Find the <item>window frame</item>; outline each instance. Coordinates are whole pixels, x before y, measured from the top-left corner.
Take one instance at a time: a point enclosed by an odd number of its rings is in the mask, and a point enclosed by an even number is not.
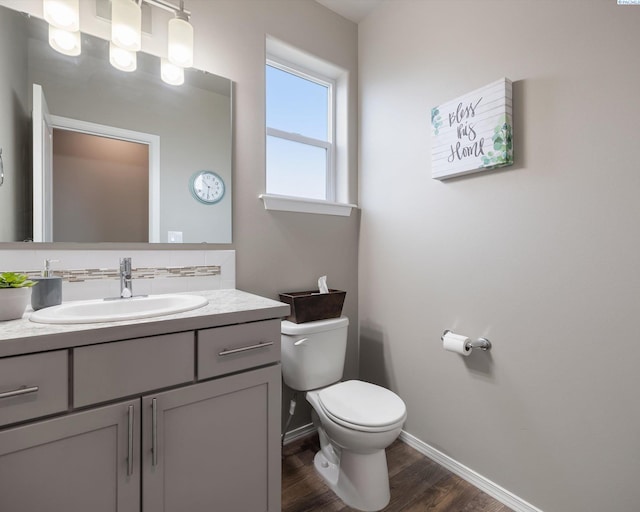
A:
[[[332,78],[268,53],[265,63],[265,87],[266,85],[266,68],[269,66],[328,88],[327,129],[327,141],[305,136],[298,133],[289,132],[268,126],[265,114],[265,126],[266,130],[265,147],[269,136],[307,145],[325,149],[327,153],[325,176],[325,198],[319,201],[335,202],[337,194],[336,189],[336,158],[335,154],[336,128],[336,80]],[[312,199],[301,196],[292,196],[297,199],[306,200]],[[277,194],[277,192],[266,190],[266,194]],[[268,171],[265,167],[265,180]]]

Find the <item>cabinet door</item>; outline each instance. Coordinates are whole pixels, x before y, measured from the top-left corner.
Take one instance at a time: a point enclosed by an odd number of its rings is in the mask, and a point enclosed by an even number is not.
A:
[[[134,512],[139,510],[140,490],[139,444],[140,434],[140,401],[136,400],[27,425],[0,431],[0,511],[5,512]]]
[[[209,512],[213,511],[236,512],[280,512],[281,491],[280,430],[281,375],[279,364],[246,372],[143,398],[143,512]]]

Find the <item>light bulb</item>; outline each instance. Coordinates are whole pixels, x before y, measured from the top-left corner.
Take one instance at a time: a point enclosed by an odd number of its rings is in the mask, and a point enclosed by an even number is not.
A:
[[[73,32],[79,31],[79,0],[43,0],[43,11],[45,20],[51,25],[57,28]]]
[[[81,36],[79,31],[72,32],[60,29],[52,25],[49,25],[49,43],[52,48],[65,55],[72,56],[80,55],[81,51]]]
[[[109,57],[111,65],[120,70],[128,72],[136,71],[137,66],[137,53],[119,47],[110,42],[109,53]]]
[[[112,0],[112,25],[111,42],[117,46],[126,50],[133,51],[139,51],[141,48],[141,7],[135,0]]]
[[[177,14],[176,18],[170,20],[168,26],[168,60],[175,65],[185,68],[193,66],[193,48],[194,42],[193,29],[192,25],[188,22],[185,14],[182,12]]]
[[[184,68],[175,65],[166,59],[163,58],[161,61],[161,77],[164,82],[171,85],[182,85],[184,82]]]

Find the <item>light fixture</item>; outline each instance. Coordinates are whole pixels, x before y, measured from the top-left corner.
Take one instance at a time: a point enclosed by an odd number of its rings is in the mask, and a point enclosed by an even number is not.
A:
[[[79,0],[43,0],[43,11],[45,20],[51,25],[57,28],[71,32],[75,32],[79,31]]]
[[[127,50],[110,43],[109,52],[109,59],[112,66],[122,71],[131,72],[137,70],[137,56],[136,52]]]
[[[183,68],[172,63],[167,59],[162,58],[161,63],[161,77],[164,82],[170,85],[182,85],[184,82],[184,70]]]
[[[65,55],[72,56],[80,55],[81,51],[81,36],[80,31],[76,31],[72,32],[58,28],[52,25],[49,25],[48,36],[50,46],[59,52]]]
[[[168,60],[172,63],[183,68],[190,67],[193,65],[193,40],[194,42],[193,27],[189,22],[189,18],[187,14],[184,10],[184,2],[181,0],[180,5],[180,10],[176,12],[176,17],[170,20],[168,26]]]
[[[168,0],[111,0],[111,40],[109,44],[109,61],[117,69],[128,72],[135,71],[137,67],[137,51],[141,50],[142,34],[142,3],[162,9],[176,15],[169,22],[167,31],[168,35],[167,58],[161,58],[161,79],[171,85],[181,85],[185,82],[184,68],[193,66],[194,31],[189,19],[191,13],[184,8],[184,0],[180,0],[179,8]],[[79,0],[43,0],[43,11],[45,20],[49,23],[49,45],[57,51],[69,56],[78,56],[81,52],[81,38],[79,18]],[[103,16],[97,15],[108,20],[108,13]]]
[[[115,45],[123,49],[131,51],[139,51],[141,48],[141,22],[142,18],[141,9],[141,5],[135,0],[112,0],[112,21],[111,42]]]

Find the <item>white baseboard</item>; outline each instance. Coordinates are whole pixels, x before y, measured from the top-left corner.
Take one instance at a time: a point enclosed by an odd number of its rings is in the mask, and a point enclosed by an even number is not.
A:
[[[543,511],[471,469],[403,430],[398,438],[403,442],[445,468],[510,508],[515,512],[543,512]],[[309,423],[286,433],[284,441],[285,445],[304,437],[313,434],[316,430],[313,424]]]
[[[284,445],[288,444],[301,438],[309,435],[315,432],[317,430],[312,423],[309,423],[290,431],[285,434],[284,441]]]
[[[436,449],[412,435],[402,430],[399,439],[445,468],[473,485],[500,502],[517,512],[542,512],[541,510],[469,468]]]

